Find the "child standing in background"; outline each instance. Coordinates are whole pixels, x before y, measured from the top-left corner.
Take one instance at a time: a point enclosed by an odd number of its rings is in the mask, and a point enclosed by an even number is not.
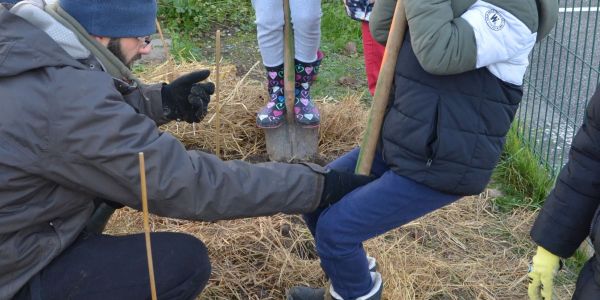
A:
[[[322,12],[321,11],[321,0],[290,0],[291,20],[293,24],[295,55],[295,94],[294,113],[296,122],[303,127],[317,127],[320,123],[320,114],[310,95],[310,88],[318,73],[322,54],[318,53],[321,32],[320,28]],[[287,109],[285,105],[283,68],[284,56],[284,19],[283,0],[252,0],[252,4],[255,10],[257,29],[257,39],[264,65],[267,72],[268,89],[270,98],[266,106],[257,113],[257,126],[261,128],[275,128],[280,126],[285,119]]]
[[[353,19],[361,22],[361,28],[365,65],[367,77],[368,88],[371,95],[374,95],[376,85],[385,49],[385,47],[374,40],[369,29],[369,20],[375,0],[345,0],[346,11],[349,17]]]

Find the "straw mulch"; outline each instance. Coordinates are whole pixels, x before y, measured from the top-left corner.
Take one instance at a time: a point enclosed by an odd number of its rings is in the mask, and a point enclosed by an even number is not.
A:
[[[256,112],[267,102],[268,97],[264,80],[259,82],[250,78],[264,78],[262,66],[257,63],[242,77],[237,76],[235,66],[225,66],[221,68],[221,86],[218,100],[213,95],[208,114],[201,123],[191,125],[183,122],[171,122],[162,128],[172,133],[190,148],[202,150],[215,153],[219,142],[221,151],[221,159],[265,159],[266,150],[264,132],[255,125]],[[338,156],[358,145],[366,122],[367,115],[365,106],[359,102],[361,95],[348,95],[345,99],[320,104],[323,122],[320,128],[319,154],[322,160],[328,160]],[[167,81],[172,73],[176,76],[199,69],[212,69],[211,79],[215,82],[215,68],[192,63],[170,67],[166,64],[150,68],[139,76],[147,82]],[[220,107],[220,114],[216,115],[217,107]]]
[[[526,272],[534,246],[527,235],[536,214],[529,211],[514,211],[509,214],[497,212],[487,194],[476,197],[467,197],[456,203],[365,243],[368,253],[377,258],[384,280],[384,299],[526,299]],[[324,286],[327,282],[319,266],[312,238],[299,216],[278,216],[208,223],[185,221],[156,217],[150,218],[153,231],[173,231],[190,233],[201,239],[208,247],[213,267],[211,279],[199,299],[284,299],[285,290],[294,285]],[[224,67],[221,96],[221,129],[217,133],[214,105],[203,123],[192,126],[185,124],[169,124],[165,129],[175,134],[189,147],[215,152],[217,138],[221,141],[222,157],[229,159],[265,157],[264,135],[254,125],[254,113],[266,98],[265,88],[262,82],[239,78],[235,73],[235,67]],[[328,159],[357,146],[366,118],[366,109],[355,96],[350,95],[338,103],[320,103],[324,116],[321,131],[320,153]],[[123,208],[114,215],[107,229],[108,234],[122,234],[143,231],[141,213]],[[555,287],[556,299],[567,299],[572,293],[573,285],[558,281]],[[148,81],[164,80],[165,66],[160,66],[150,72],[140,75]],[[180,73],[203,67],[197,63],[174,68]]]

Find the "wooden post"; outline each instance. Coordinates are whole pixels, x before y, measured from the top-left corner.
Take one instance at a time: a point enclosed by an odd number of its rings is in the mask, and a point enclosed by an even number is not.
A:
[[[220,72],[221,50],[221,34],[220,30],[216,30],[216,73],[215,71],[216,78],[215,100],[216,110],[216,118],[215,123],[216,131],[215,129],[216,135],[216,155],[221,158],[221,117],[220,112],[221,108],[220,99]]]
[[[367,127],[363,138],[355,172],[364,175],[370,175],[371,168],[380,134],[385,112],[388,102],[390,91],[392,85],[397,59],[404,37],[407,26],[407,22],[403,2],[403,0],[398,0],[396,5],[391,27],[388,36],[382,64],[378,78],[375,92],[368,120]]]
[[[148,265],[150,282],[151,292],[151,299],[156,300],[157,298],[156,286],[154,272],[151,245],[148,211],[147,194],[144,153],[139,151],[139,153],[140,184],[142,200],[143,220],[144,231],[145,233],[146,250]]]
[[[295,74],[294,51],[294,41],[290,14],[289,0],[283,0],[284,16],[285,21],[284,26],[284,76],[285,80],[284,89],[287,109],[286,120],[280,127],[272,129],[265,129],[267,151],[271,160],[276,161],[288,162],[295,161],[306,161],[311,160],[316,157],[318,149],[318,128],[304,128],[296,124],[294,112],[295,92]]]
[[[167,81],[171,83],[174,79],[175,74],[173,73],[175,72],[174,67],[174,63],[169,50],[169,46],[166,41],[164,37],[162,29],[159,21],[156,19],[155,21],[156,25],[161,41],[165,55],[167,59],[168,67]]]

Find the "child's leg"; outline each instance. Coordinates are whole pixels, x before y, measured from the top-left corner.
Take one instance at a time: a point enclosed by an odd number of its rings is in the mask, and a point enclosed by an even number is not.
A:
[[[284,91],[284,67],[283,64],[275,67],[266,67],[267,81],[269,96],[267,104],[258,111],[256,119],[257,126],[261,128],[275,128],[280,126],[284,122],[286,111]]]
[[[290,4],[292,23],[293,21],[295,48],[295,79],[296,83],[295,88],[295,96],[294,111],[296,122],[303,127],[317,127],[320,123],[320,113],[317,107],[314,103],[310,94],[310,88],[316,77],[319,71],[321,61],[317,61],[317,54],[320,42],[320,26],[321,14],[320,0],[292,0]]]
[[[353,191],[337,203],[324,210],[321,214],[316,225],[316,238],[317,250],[321,260],[321,265],[329,277],[336,292],[345,299],[352,299],[364,295],[371,290],[371,279],[365,252],[362,246],[362,242],[398,227],[457,200],[459,196],[446,194],[433,190],[428,187],[396,174],[390,170],[374,181]]]
[[[321,0],[290,0],[291,20],[292,18],[294,32],[295,52],[295,58],[300,61],[307,63],[311,63],[317,61],[317,52],[320,44],[321,30],[321,18],[322,14],[321,7]]]
[[[383,58],[385,47],[374,40],[370,32],[368,22],[363,21],[361,25],[363,44],[365,65],[367,77],[368,87],[371,95],[374,95],[376,85]]]
[[[260,50],[267,73],[267,80],[269,95],[269,102],[257,112],[256,122],[258,127],[263,128],[275,128],[280,126],[285,119],[286,108],[285,103],[283,77],[283,53],[284,49],[283,34],[284,19],[283,12],[283,5],[281,1],[273,0],[252,0],[252,4],[255,10],[257,29],[257,37]]]
[[[355,148],[327,165],[327,169],[328,168],[338,171],[349,172],[354,173],[358,159],[360,148]],[[376,155],[373,161],[371,174],[376,177],[378,177],[385,173],[389,169],[383,160],[380,155]],[[316,239],[315,232],[316,226],[319,216],[324,209],[319,209],[311,213],[305,214],[303,216],[307,226]]]
[[[329,168],[339,171],[350,172],[354,172],[358,156],[360,149],[356,148],[338,158],[326,166]],[[315,239],[316,239],[316,231],[315,233],[316,226],[319,216],[324,209],[325,208],[320,208],[313,212],[305,214],[303,216],[305,223]]]
[[[265,67],[275,67],[283,64],[283,52],[284,48],[283,37],[283,30],[284,22],[282,1],[270,0],[251,0],[252,4],[254,8],[255,12],[257,28],[257,37],[260,50]]]

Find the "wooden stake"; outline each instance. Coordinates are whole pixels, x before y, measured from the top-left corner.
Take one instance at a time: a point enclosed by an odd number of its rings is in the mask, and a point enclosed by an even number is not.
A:
[[[216,30],[216,73],[215,91],[216,113],[216,124],[215,122],[216,130],[216,155],[221,158],[221,125],[220,112],[221,108],[220,103],[220,73],[221,51],[221,34],[220,30]]]
[[[355,172],[364,175],[370,175],[371,168],[379,138],[393,80],[398,54],[403,41],[407,26],[407,21],[403,4],[403,0],[398,0],[396,5],[391,27],[388,36],[382,64],[378,78],[374,97],[368,120],[367,127],[363,138]]]
[[[139,151],[139,162],[140,170],[141,190],[142,201],[143,219],[143,223],[145,235],[146,249],[148,263],[152,300],[156,300],[157,298],[156,287],[154,273],[152,254],[151,247],[150,232],[148,212],[147,192],[146,183],[145,168],[144,153]]]
[[[170,55],[169,47],[164,38],[160,23],[159,22],[157,18],[156,20],[156,26],[158,30],[162,45],[163,45],[163,49],[165,53],[166,59],[167,57],[168,69],[169,71],[167,75],[167,80],[168,82],[172,82],[174,78],[174,66],[172,58]]]

